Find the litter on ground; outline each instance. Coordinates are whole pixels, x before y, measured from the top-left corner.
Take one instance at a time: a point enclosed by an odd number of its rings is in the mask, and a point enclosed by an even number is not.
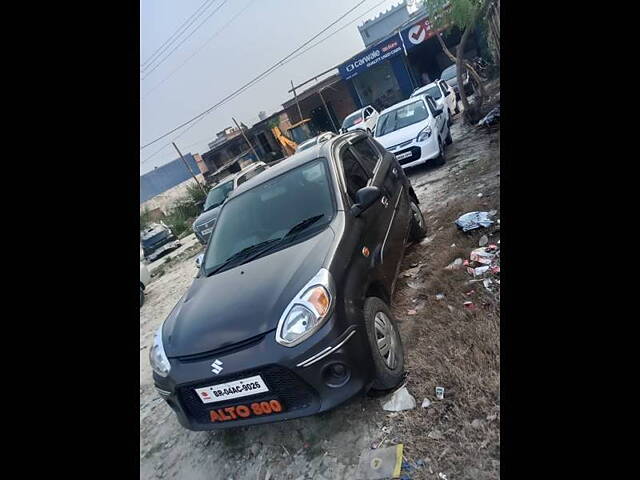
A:
[[[381,480],[391,478],[397,478],[400,476],[403,456],[403,444],[399,444],[392,446],[374,450],[366,449],[362,451],[356,475],[356,479],[363,480]]]
[[[482,227],[488,227],[494,223],[489,217],[488,212],[477,211],[473,212],[470,212],[463,215],[458,218],[454,223],[464,232],[465,232]]]

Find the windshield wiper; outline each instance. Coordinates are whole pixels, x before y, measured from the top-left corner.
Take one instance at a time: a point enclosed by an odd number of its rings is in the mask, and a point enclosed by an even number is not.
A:
[[[220,271],[231,264],[239,260],[243,260],[238,265],[250,262],[255,259],[299,233],[308,228],[322,218],[325,214],[319,214],[303,220],[295,225],[282,237],[268,240],[245,248],[234,254],[206,275],[209,276]]]
[[[277,239],[272,239],[252,245],[241,250],[235,253],[223,262],[208,273],[207,276],[209,276],[219,271],[233,263],[250,255],[258,250],[262,249],[272,244],[281,240],[280,238],[275,238]]]

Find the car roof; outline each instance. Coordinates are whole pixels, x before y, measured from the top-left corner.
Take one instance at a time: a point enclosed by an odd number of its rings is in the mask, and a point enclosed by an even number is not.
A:
[[[410,97],[407,99],[397,103],[387,108],[380,112],[380,116],[381,116],[386,113],[397,109],[398,108],[411,104],[425,96],[427,95],[423,94],[418,94],[418,95]]]
[[[456,68],[456,64],[454,63],[442,70],[442,73],[452,70]]]
[[[429,89],[434,86],[440,88],[439,81],[440,83],[440,79],[436,79],[435,81],[428,84],[424,86],[418,88],[410,95],[415,96],[416,96],[420,94],[420,93]]]
[[[349,132],[344,134],[335,136],[322,143],[317,144],[310,148],[293,154],[292,156],[286,158],[277,164],[272,166],[260,175],[256,176],[242,184],[230,194],[226,201],[228,201],[248,190],[253,188],[303,164],[321,157],[325,157],[331,161],[332,156],[331,150],[336,143],[341,143],[345,140],[355,136],[362,135],[362,133]]]

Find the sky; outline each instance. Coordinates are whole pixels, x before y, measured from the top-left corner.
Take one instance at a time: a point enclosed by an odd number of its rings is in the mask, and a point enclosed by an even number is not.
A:
[[[145,63],[163,44],[206,0],[140,0],[140,64],[140,146],[144,145],[207,109],[280,60],[357,4],[360,0],[214,0],[178,40],[157,57],[162,58],[176,48],[161,64],[154,60]],[[258,112],[265,111],[270,114],[281,109],[281,104],[290,99],[291,80],[296,85],[344,61],[364,48],[357,26],[396,4],[401,0],[367,0],[324,34],[318,40],[357,18],[353,23],[306,53],[284,65],[237,97],[213,111],[185,132],[183,128],[140,151],[140,175],[178,157],[170,142],[174,141],[183,153],[204,153],[218,132],[233,124],[232,117],[249,126],[258,121]],[[199,24],[203,24],[188,38],[186,38]],[[361,16],[381,1],[381,5]]]

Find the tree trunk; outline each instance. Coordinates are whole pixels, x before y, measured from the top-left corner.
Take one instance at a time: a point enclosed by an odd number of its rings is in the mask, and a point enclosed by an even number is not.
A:
[[[472,109],[467,98],[463,82],[463,57],[465,45],[471,31],[471,27],[467,27],[464,31],[461,39],[457,47],[456,58],[456,71],[458,90],[460,95],[460,99],[463,105],[464,110],[463,114],[465,119],[469,122],[473,123],[476,115]]]

